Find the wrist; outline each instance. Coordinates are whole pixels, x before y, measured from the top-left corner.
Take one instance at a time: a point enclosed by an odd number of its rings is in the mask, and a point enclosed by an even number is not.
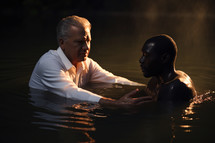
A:
[[[106,108],[112,108],[110,109],[114,108],[116,108],[114,107],[118,104],[116,104],[116,100],[114,99],[103,97],[99,100],[99,102],[98,103],[102,106]]]

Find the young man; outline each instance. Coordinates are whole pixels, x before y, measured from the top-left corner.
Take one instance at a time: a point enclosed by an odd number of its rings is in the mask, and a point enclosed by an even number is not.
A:
[[[110,108],[132,108],[148,102],[149,97],[131,98],[138,91],[136,90],[131,92],[127,94],[118,100],[107,98],[101,96],[81,88],[89,82],[100,83],[115,83],[131,85],[142,85],[122,77],[116,76],[100,67],[95,61],[88,57],[90,50],[91,36],[90,29],[91,31],[91,26],[90,22],[86,19],[82,17],[76,16],[70,16],[65,18],[60,21],[57,27],[57,39],[60,47],[56,50],[51,50],[44,54],[37,63],[32,74],[29,84],[30,88],[42,90],[51,92],[61,96],[75,100],[80,100],[84,101],[97,102],[103,106]]]
[[[191,79],[187,74],[182,71],[176,70],[175,68],[175,64],[177,52],[177,47],[175,42],[170,36],[166,35],[162,35],[156,36],[151,38],[146,41],[142,49],[142,56],[139,61],[141,65],[142,72],[143,72],[145,77],[152,77],[150,81],[148,83],[146,90],[146,94],[149,95],[153,96],[155,100],[164,101],[169,101],[178,102],[189,101],[192,97],[196,95],[196,91],[194,87],[193,83]]]

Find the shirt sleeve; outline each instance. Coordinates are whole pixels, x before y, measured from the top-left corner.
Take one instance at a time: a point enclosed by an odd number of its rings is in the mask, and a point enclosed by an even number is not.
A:
[[[118,83],[124,85],[141,86],[145,86],[145,84],[138,83],[133,81],[129,80],[126,78],[119,76],[117,76],[109,72],[104,69],[96,62],[91,59],[91,67],[90,65],[92,75],[91,78],[91,82],[96,82],[113,83]]]
[[[40,65],[38,68],[42,69],[41,70],[39,74],[41,77],[41,81],[42,83],[48,90],[49,91],[53,93],[64,97],[69,98],[76,100],[88,101],[93,102],[97,102],[100,100],[101,96],[91,92],[78,87],[71,79],[68,73],[62,69],[58,63],[54,62],[48,62],[48,59],[47,61]]]

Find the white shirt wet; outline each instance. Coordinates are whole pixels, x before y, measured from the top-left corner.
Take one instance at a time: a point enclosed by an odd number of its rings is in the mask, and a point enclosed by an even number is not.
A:
[[[81,88],[89,82],[98,83],[117,83],[127,85],[133,85],[138,86],[143,85],[136,82],[131,81],[125,78],[118,76],[116,76],[100,67],[97,63],[90,58],[88,58],[84,61],[79,63],[76,68],[68,59],[60,47],[56,50],[50,50],[41,57],[37,63],[34,69],[29,82],[29,87],[32,88],[51,92],[58,95],[76,100],[81,100],[86,101],[97,102],[100,100],[101,96]]]

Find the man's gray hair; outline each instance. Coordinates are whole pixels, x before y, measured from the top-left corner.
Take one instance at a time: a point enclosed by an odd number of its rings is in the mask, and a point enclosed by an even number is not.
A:
[[[74,15],[73,16],[69,16],[64,18],[58,23],[57,28],[57,40],[59,44],[59,40],[62,39],[69,38],[67,37],[71,36],[70,32],[71,26],[79,27],[84,28],[90,28],[91,30],[91,25],[89,21],[85,18]]]

